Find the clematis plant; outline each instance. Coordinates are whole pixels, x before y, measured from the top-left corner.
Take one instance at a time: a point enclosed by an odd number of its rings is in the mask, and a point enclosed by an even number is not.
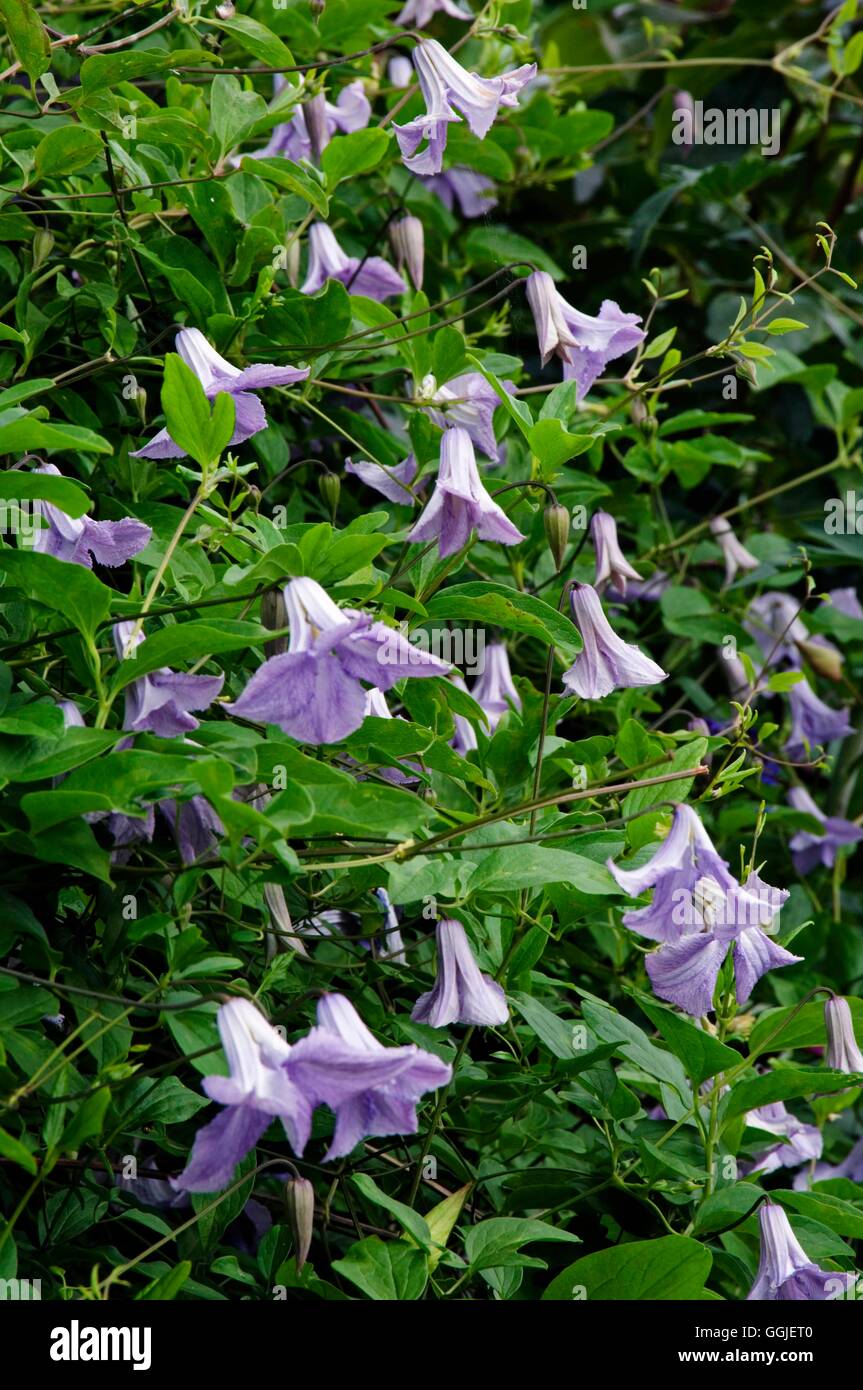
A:
[[[415,1021],[438,1029],[456,1023],[478,1026],[494,1026],[504,1024],[510,1016],[502,986],[479,970],[462,924],[454,919],[439,919],[436,930],[437,952],[437,974],[433,989],[419,997],[410,1016]]]
[[[544,271],[536,271],[526,279],[526,295],[534,318],[542,364],[546,365],[553,355],[562,359],[564,380],[574,380],[577,384],[577,399],[581,401],[611,361],[636,349],[644,341],[645,333],[638,326],[642,319],[637,315],[624,313],[614,301],[603,300],[598,316],[592,317],[572,307],[557,290],[551,275]]]
[[[666,679],[667,673],[634,645],[626,643],[616,635],[604,613],[598,593],[591,585],[575,583],[571,588],[570,599],[572,616],[581,636],[583,648],[563,677],[565,689],[585,699],[602,699],[616,689],[656,684]]]
[[[441,559],[454,554],[466,545],[474,529],[479,539],[509,545],[519,544],[525,538],[484,488],[477,468],[473,444],[466,429],[457,427],[445,430],[441,444],[439,471],[433,494],[422,514],[409,533],[408,539],[412,541],[437,540]]]

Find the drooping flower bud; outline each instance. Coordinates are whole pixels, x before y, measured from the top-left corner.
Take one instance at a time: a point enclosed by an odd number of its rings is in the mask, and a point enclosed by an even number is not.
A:
[[[326,0],[309,0],[309,7],[314,19],[317,20],[322,15],[326,7]]]
[[[299,1176],[289,1180],[285,1187],[285,1204],[294,1241],[297,1272],[301,1271],[307,1259],[312,1240],[315,1208],[314,1187],[308,1179]]]
[[[215,12],[217,17],[222,20],[228,20],[234,18],[236,11],[235,6],[231,0],[223,0],[216,8]]]
[[[303,104],[301,108],[304,122],[310,143],[312,159],[315,164],[319,164],[322,152],[329,140],[329,135],[327,127],[327,119],[326,98],[324,93],[320,92]]]
[[[418,291],[422,289],[424,274],[424,231],[422,222],[416,216],[408,215],[392,223],[390,229],[390,238],[399,272],[406,267],[414,287]]]
[[[302,941],[294,929],[282,886],[275,883],[264,883],[264,898],[270,917],[271,927],[266,933],[266,957],[268,962],[277,954],[295,951],[304,957],[307,953]]]
[[[571,519],[568,509],[560,503],[555,502],[546,506],[543,515],[543,524],[548,545],[555,562],[556,570],[560,570],[563,564],[570,530]]]
[[[814,640],[795,640],[795,646],[811,668],[819,675],[835,682],[842,680],[843,657],[841,652],[831,644],[823,644]]]
[[[339,501],[341,485],[339,476],[334,473],[328,471],[320,474],[318,478],[318,488],[323,501],[330,511],[333,521],[335,518]]]
[[[33,270],[38,269],[47,259],[54,245],[55,238],[50,231],[41,228],[34,234],[33,245]]]
[[[268,590],[263,594],[261,602],[261,620],[263,625],[273,631],[278,631],[288,626],[288,617],[285,602],[281,588]],[[287,649],[287,639],[284,635],[263,644],[267,658],[284,653]]]
[[[825,1060],[827,1067],[848,1073],[863,1073],[863,1054],[856,1039],[850,1007],[846,999],[838,996],[831,996],[825,1006],[825,1022],[827,1033],[827,1046]]]

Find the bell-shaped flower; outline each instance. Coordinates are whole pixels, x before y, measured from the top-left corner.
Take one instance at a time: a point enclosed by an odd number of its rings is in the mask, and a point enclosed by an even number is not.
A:
[[[313,1104],[284,1068],[292,1049],[250,1001],[236,997],[218,1008],[217,1024],[229,1067],[229,1076],[215,1075],[206,1077],[201,1085],[208,1097],[226,1108],[211,1122],[198,1131],[186,1169],[173,1183],[176,1188],[192,1192],[214,1192],[229,1185],[237,1165],[253,1147],[276,1116],[280,1119],[293,1151],[301,1155],[310,1134]]]
[[[715,517],[709,523],[710,529],[722,553],[725,565],[725,584],[730,585],[739,570],[752,570],[759,567],[760,561],[746,549],[738,539],[727,519],[723,517]]]
[[[37,552],[48,554],[60,560],[81,565],[91,569],[94,561],[107,567],[118,567],[139,553],[148,543],[151,537],[151,528],[131,516],[115,522],[93,520],[88,517],[73,518],[51,503],[39,502],[39,513],[47,525],[36,532],[33,549]],[[36,467],[35,472],[55,476],[62,476],[59,469],[50,462]]]
[[[472,689],[471,693],[486,715],[490,732],[494,732],[503,716],[513,707],[520,711],[523,703],[513,683],[506,646],[500,643],[493,643],[485,648],[483,669]]]
[[[581,635],[583,648],[562,678],[566,690],[585,699],[602,699],[616,689],[656,684],[667,678],[667,673],[636,646],[625,642],[615,633],[606,617],[598,594],[591,585],[575,583],[571,588],[570,600],[573,619]]]
[[[168,668],[161,668],[144,675],[126,687],[123,728],[135,732],[151,732],[165,738],[188,733],[198,727],[198,721],[188,712],[205,710],[220,693],[224,682],[223,674],[215,677],[174,672]],[[133,620],[114,624],[113,637],[118,660],[134,660],[137,649],[145,639]]]
[[[816,1265],[805,1252],[796,1237],[784,1209],[776,1203],[765,1203],[758,1209],[761,1241],[760,1258],[756,1277],[746,1301],[823,1301],[847,1291],[856,1280],[853,1274],[828,1272]]]
[[[501,460],[502,449],[495,437],[493,424],[495,412],[501,402],[496,392],[479,372],[468,372],[452,379],[442,386],[436,387],[427,410],[429,417],[442,429],[460,427],[466,430],[475,448],[497,463]],[[501,383],[510,394],[515,391],[515,382],[505,381]]]
[[[444,13],[450,17],[469,21],[473,19],[473,14],[458,7],[453,0],[408,0],[395,22],[398,26],[405,27],[426,28],[436,13]]]
[[[495,195],[495,184],[486,176],[466,167],[457,165],[423,179],[424,186],[433,191],[447,209],[453,212],[456,202],[464,218],[472,219],[484,216],[499,204]]]
[[[377,491],[390,501],[402,505],[413,505],[414,497],[411,487],[417,472],[417,465],[415,457],[412,452],[400,463],[387,466],[368,460],[357,460],[345,459],[345,471],[359,478],[361,482]]]
[[[422,1095],[450,1082],[453,1069],[433,1054],[414,1045],[386,1047],[374,1037],[348,999],[339,994],[325,994],[317,1005],[317,1026],[290,1049],[289,1074],[314,1105],[325,1104],[336,1114],[335,1132],[325,1160],[346,1157],[364,1138],[417,1133],[416,1104]]]
[[[411,1013],[413,1021],[441,1029],[455,1022],[476,1026],[497,1026],[506,1022],[509,1014],[504,991],[491,977],[481,972],[474,957],[463,925],[455,919],[439,919],[436,930],[437,954],[437,973],[433,989],[418,999]]]
[[[229,447],[243,442],[267,427],[267,418],[257,390],[282,385],[292,385],[309,377],[309,368],[296,368],[271,364],[256,364],[244,369],[238,369],[221,356],[197,328],[180,330],[175,339],[176,351],[198,378],[209,401],[221,393],[231,394],[235,409],[234,431],[229,442]],[[185,452],[171,437],[166,428],[157,433],[149,443],[133,453],[133,457],[160,459],[186,457]]]
[[[478,742],[476,732],[472,723],[467,717],[454,710],[452,712],[455,729],[454,735],[450,742],[455,751],[464,757],[469,752],[478,748]],[[469,693],[466,684],[459,673],[453,673],[450,678],[451,684],[465,693]]]
[[[807,877],[819,864],[829,868],[834,865],[837,851],[846,846],[858,843],[863,837],[863,827],[840,817],[828,817],[820,810],[807,790],[801,786],[795,786],[788,792],[788,801],[795,810],[810,815],[824,827],[820,834],[804,830],[796,831],[789,842],[795,867],[802,877]]]
[[[470,435],[463,427],[445,430],[441,444],[440,465],[434,492],[428,504],[408,535],[409,541],[426,541],[438,538],[441,559],[454,554],[467,544],[474,529],[479,539],[509,545],[519,544],[525,538],[490,496],[481,482]]]
[[[749,603],[743,625],[760,647],[767,665],[800,668],[802,656],[820,673],[839,679],[841,673],[842,653],[823,636],[810,634],[800,615],[801,603],[787,592],[769,591]]]
[[[832,741],[844,738],[853,732],[847,708],[833,709],[818,697],[804,676],[787,690],[791,721],[791,728],[784,750],[790,761],[802,761],[808,759],[813,748],[819,745],[828,746]]]
[[[381,887],[374,890],[374,895],[378,902],[384,915],[385,923],[383,936],[376,936],[373,941],[373,955],[394,965],[406,965],[407,961],[398,915],[386,889]]]
[[[381,302],[390,296],[403,294],[408,288],[404,280],[390,264],[378,255],[361,258],[348,256],[338,242],[331,228],[324,222],[314,222],[309,231],[309,254],[306,280],[301,287],[301,292],[308,295],[319,291],[329,279],[339,280],[351,293]]]
[[[182,803],[170,798],[159,802],[159,808],[170,826],[178,846],[182,863],[188,865],[201,861],[212,855],[224,833],[224,826],[206,798],[197,794]]]
[[[594,586],[599,595],[609,583],[617,593],[626,598],[628,581],[642,582],[642,577],[626,559],[619,544],[616,521],[613,516],[601,509],[593,514],[590,529],[596,555],[596,570]]]
[[[827,1046],[825,1056],[826,1067],[849,1073],[863,1073],[863,1056],[855,1034],[849,1002],[844,998],[832,994],[825,1005],[825,1023],[827,1035]]]
[[[435,40],[419,42],[413,52],[413,60],[421,92],[426,104],[425,114],[405,124],[394,127],[405,166],[414,173],[425,176],[440,173],[449,125],[460,120],[459,110],[467,121],[472,133],[482,140],[487,135],[501,107],[517,107],[518,92],[536,75],[536,64],[528,64],[494,78],[483,78],[466,70]],[[418,153],[422,141],[428,141],[425,149]]]
[[[746,1116],[746,1127],[764,1131],[776,1136],[778,1141],[757,1155],[744,1169],[744,1174],[757,1173],[764,1175],[784,1167],[790,1168],[819,1159],[823,1148],[823,1135],[817,1126],[804,1123],[788,1111],[783,1103],[779,1101],[748,1112]]]
[[[346,134],[367,127],[371,114],[371,107],[361,80],[356,80],[343,88],[334,104],[324,99],[323,110],[325,122],[320,138],[320,148],[324,148],[335,134]],[[265,158],[282,157],[296,162],[312,159],[313,151],[307,120],[302,109],[297,109],[290,121],[279,124],[273,130],[266,146],[251,153],[253,158]],[[278,93],[284,86],[284,79],[279,73],[274,76],[274,87]]]
[[[596,318],[574,308],[559,294],[548,272],[534,272],[526,280],[527,301],[533,313],[543,367],[554,354],[562,359],[564,379],[577,381],[577,400],[581,401],[610,362],[638,347],[646,335],[639,327],[641,316],[623,313],[614,301],[604,300]]]
[[[299,741],[315,744],[336,743],[360,727],[367,711],[367,693],[361,681],[385,692],[405,676],[424,677],[448,673],[447,663],[411,644],[401,633],[355,610],[340,610],[316,581],[306,578],[291,579],[284,591],[290,629],[289,651],[270,658],[256,672],[238,699],[226,708],[244,718],[274,724]]]

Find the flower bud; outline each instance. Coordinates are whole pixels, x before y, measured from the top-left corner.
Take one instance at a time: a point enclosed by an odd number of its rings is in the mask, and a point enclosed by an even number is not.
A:
[[[288,627],[287,609],[281,588],[266,591],[262,596],[261,605],[261,616],[262,624],[273,632]],[[268,658],[285,652],[287,648],[287,639],[284,635],[264,644],[265,653]]]
[[[326,100],[325,93],[321,92],[303,104],[301,108],[304,122],[311,146],[312,161],[319,165],[322,152],[328,142]]]
[[[235,7],[231,0],[223,0],[216,8],[215,12],[217,17],[222,20],[228,20],[233,18],[236,12]]]
[[[827,1034],[827,1045],[825,1061],[828,1068],[848,1073],[863,1072],[863,1056],[855,1035],[850,1007],[846,999],[836,996],[830,996],[825,1006],[825,1022]]]
[[[288,1180],[285,1186],[285,1204],[294,1241],[297,1272],[301,1271],[307,1259],[312,1240],[315,1208],[313,1184],[307,1179],[299,1176]]]
[[[840,681],[842,677],[842,654],[832,645],[822,645],[817,642],[808,640],[795,640],[796,648],[816,673],[833,681]]]
[[[390,238],[399,271],[406,267],[416,291],[422,290],[424,271],[424,231],[422,222],[416,216],[408,215],[390,225]]]
[[[38,229],[35,234],[33,241],[33,270],[38,269],[47,259],[54,245],[54,235],[46,229]]]
[[[330,511],[333,521],[335,518],[339,501],[341,485],[338,475],[328,471],[318,475],[318,488],[323,501]]]
[[[135,406],[143,426],[147,425],[147,394],[144,386],[138,385],[135,391],[134,396]]]
[[[321,15],[322,15],[326,7],[326,0],[309,0],[309,7],[312,14],[316,21]]]
[[[560,503],[555,502],[546,506],[543,516],[544,529],[548,545],[554,559],[556,568],[559,572],[562,566],[569,536],[571,519],[568,509]]]
[[[648,417],[648,411],[643,399],[640,395],[633,395],[629,408],[630,416],[632,420],[640,428]]]

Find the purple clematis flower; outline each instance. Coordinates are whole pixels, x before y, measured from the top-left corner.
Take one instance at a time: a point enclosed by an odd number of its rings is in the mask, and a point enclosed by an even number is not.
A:
[[[366,460],[354,461],[348,458],[345,462],[345,471],[357,477],[366,485],[374,489],[390,501],[402,505],[412,505],[414,497],[410,490],[417,472],[417,462],[412,452],[399,464],[388,466]]]
[[[611,361],[637,348],[644,339],[646,333],[637,326],[641,321],[641,316],[623,313],[614,301],[603,301],[598,317],[592,317],[574,308],[559,294],[548,272],[534,272],[526,280],[527,299],[534,317],[543,367],[554,354],[562,359],[564,379],[577,381],[577,400],[581,401]]]
[[[221,691],[225,676],[219,675],[214,677],[173,672],[166,667],[147,674],[127,686],[123,727],[133,732],[151,732],[163,737],[171,737],[189,732],[198,727],[198,722],[188,711],[206,709]],[[133,620],[115,624],[113,628],[114,645],[119,660],[134,659],[134,652],[145,639]]]
[[[711,1011],[717,976],[732,945],[737,1001],[744,1004],[759,978],[770,969],[796,963],[800,959],[773,942],[765,929],[771,927],[788,894],[763,882],[754,871],[742,886],[732,876],[693,809],[681,803],[677,805],[671,831],[652,858],[642,867],[626,871],[610,860],[606,864],[619,886],[631,897],[653,888],[654,894],[650,906],[624,913],[624,924],[641,935],[664,944],[646,958],[646,968],[656,994],[696,1017]]]
[[[562,678],[566,690],[585,699],[601,699],[617,688],[635,687],[654,684],[667,678],[667,673],[634,645],[626,643],[615,633],[604,614],[599,596],[591,585],[575,583],[572,588],[570,598],[573,619],[581,635],[584,648]]]
[[[784,1209],[777,1204],[765,1203],[759,1210],[761,1249],[756,1279],[747,1297],[747,1301],[822,1301],[836,1296],[849,1289],[856,1279],[853,1274],[828,1272],[815,1265],[798,1242]]]
[[[282,367],[272,364],[256,364],[242,370],[232,365],[217,352],[197,328],[180,330],[175,339],[176,350],[184,362],[197,376],[209,401],[220,393],[231,394],[235,408],[235,424],[229,446],[240,444],[267,427],[267,418],[256,390],[281,385],[292,385],[309,377],[309,368]],[[160,459],[185,457],[185,451],[173,441],[167,429],[163,429],[146,445],[132,453],[133,457]]]
[[[454,107],[466,118],[473,134],[482,139],[487,135],[501,107],[516,107],[518,94],[536,74],[536,64],[529,64],[494,78],[483,78],[466,70],[435,40],[419,42],[413,51],[413,60],[420,88],[426,103],[426,114],[403,125],[393,125],[405,166],[413,172],[423,176],[440,174],[449,125],[461,119]],[[427,141],[426,147],[418,153],[422,141]]]
[[[618,605],[641,601],[648,602],[657,602],[669,586],[671,581],[665,571],[658,569],[645,581],[628,581],[625,595],[616,586],[612,585],[607,589],[605,596],[610,602]]]
[[[230,1184],[237,1164],[252,1149],[275,1117],[279,1118],[293,1150],[301,1155],[310,1135],[313,1105],[285,1068],[292,1049],[249,1000],[236,997],[218,1008],[217,1024],[230,1071],[229,1077],[218,1075],[205,1077],[202,1086],[208,1097],[226,1108],[197,1133],[187,1167],[173,1182],[175,1189],[191,1192],[214,1192]]]
[[[821,635],[811,636],[800,615],[801,603],[786,593],[769,591],[750,603],[744,623],[746,630],[754,637],[761,649],[767,665],[800,668],[801,657],[805,657],[816,671],[838,681],[841,675],[842,652]]]
[[[398,915],[385,888],[381,887],[373,891],[385,917],[385,928],[383,939],[376,938],[373,944],[373,953],[378,959],[382,959],[394,965],[407,965],[407,960]]]
[[[817,745],[827,745],[835,740],[844,738],[853,732],[846,708],[835,709],[830,707],[818,697],[805,677],[790,687],[787,693],[791,718],[791,729],[784,750],[790,761],[801,761],[808,758],[810,750]]]
[[[390,58],[387,68],[387,78],[393,86],[399,89],[406,89],[413,80],[414,70],[410,59],[405,55],[399,53]]]
[[[513,707],[520,711],[522,707],[521,699],[513,683],[506,646],[500,643],[493,643],[486,648],[482,673],[475,683],[471,693],[486,715],[490,732],[494,732],[503,716]]]
[[[452,379],[444,385],[436,388],[426,413],[441,429],[460,427],[466,430],[475,448],[497,463],[501,461],[503,446],[497,443],[493,426],[494,414],[501,401],[496,392],[479,372],[468,372]],[[502,383],[509,394],[516,390],[514,381],[506,381]]]
[[[780,1101],[759,1108],[748,1113],[746,1117],[747,1127],[766,1131],[779,1137],[780,1141],[758,1154],[745,1169],[745,1174],[758,1173],[764,1175],[784,1167],[791,1168],[820,1158],[823,1147],[823,1136],[817,1126],[803,1123],[787,1110],[784,1104]]]
[[[201,861],[212,855],[220,838],[224,835],[224,826],[206,798],[200,795],[196,795],[181,803],[170,798],[159,802],[159,808],[170,826],[177,843],[182,863],[188,865]]]
[[[406,538],[411,541],[438,539],[440,558],[455,554],[467,543],[474,529],[479,539],[509,545],[519,544],[525,538],[489,495],[481,482],[476,463],[473,444],[466,429],[457,427],[445,431],[441,443],[440,466],[434,494]]]
[[[431,1053],[414,1045],[387,1047],[377,1041],[346,997],[336,993],[324,995],[317,1005],[317,1027],[292,1047],[288,1071],[314,1105],[325,1104],[336,1113],[335,1131],[325,1161],[347,1156],[363,1138],[417,1133],[416,1103],[423,1094],[450,1082],[453,1069]]]
[[[725,585],[729,585],[739,570],[753,570],[759,567],[760,561],[746,549],[737,537],[728,521],[723,517],[715,517],[710,522],[710,529],[722,553],[725,565]]]
[[[328,994],[318,1002],[318,1025],[291,1047],[248,1000],[236,998],[219,1007],[218,1024],[231,1075],[206,1077],[202,1084],[207,1096],[227,1108],[197,1134],[187,1168],[173,1183],[179,1191],[213,1192],[229,1184],[237,1164],[255,1145],[273,1118],[279,1118],[294,1152],[301,1155],[309,1138],[314,1107],[325,1103],[336,1112],[336,1133],[326,1159],[344,1156],[365,1136],[416,1133],[415,1103],[424,1092],[450,1081],[451,1068],[417,1046],[387,1048],[377,1042],[346,998]]]
[[[152,534],[151,528],[134,518],[127,517],[115,522],[98,522],[87,517],[73,518],[52,504],[39,502],[39,512],[47,523],[47,527],[37,532],[33,548],[37,552],[51,555],[58,559],[91,568],[94,562],[109,567],[118,567],[139,553],[148,543]],[[38,473],[62,477],[60,470],[51,463],[44,463],[32,471]]]
[[[456,201],[464,218],[474,219],[485,215],[498,205],[495,195],[495,185],[489,178],[464,166],[454,166],[435,175],[428,176],[423,179],[424,185],[433,191],[448,210],[453,212]]]
[[[806,831],[796,831],[789,842],[796,870],[803,876],[807,876],[818,866],[832,867],[835,862],[837,849],[863,840],[863,827],[840,817],[827,817],[819,809],[806,788],[798,786],[791,789],[788,794],[788,800],[794,809],[817,819],[825,827],[820,835]]]
[[[451,0],[408,0],[395,22],[398,26],[422,28],[426,27],[437,13],[444,13],[451,17],[466,20],[472,20],[474,15],[461,9]]]
[[[596,554],[596,572],[594,584],[597,593],[602,594],[604,587],[610,583],[616,593],[626,598],[628,581],[643,582],[642,577],[626,559],[619,544],[616,521],[612,515],[599,509],[592,517],[590,530]]]
[[[320,148],[324,148],[335,134],[352,132],[367,127],[371,114],[371,106],[359,79],[342,88],[335,105],[324,99],[322,112],[325,119]],[[313,149],[308,127],[302,109],[298,109],[290,121],[278,125],[273,129],[268,144],[262,149],[252,152],[251,157],[258,158],[284,157],[295,162],[312,159]],[[284,87],[285,79],[278,73],[273,80],[276,93]]]
[[[477,736],[473,725],[469,719],[453,710],[452,715],[455,727],[455,733],[450,742],[455,751],[465,757],[467,753],[478,748]],[[469,693],[462,677],[459,673],[454,673],[450,678],[452,684],[465,693]]]
[[[270,658],[256,672],[236,702],[226,707],[241,717],[275,724],[300,741],[314,744],[337,743],[360,727],[367,711],[367,693],[361,681],[385,692],[405,676],[425,677],[448,673],[448,664],[412,645],[401,633],[355,610],[340,610],[317,582],[308,578],[291,579],[284,591],[290,629],[289,651]]]
[[[381,257],[372,256],[362,259],[348,256],[339,244],[331,228],[324,222],[314,222],[309,230],[309,254],[307,276],[300,292],[308,295],[320,290],[329,278],[338,280],[352,293],[382,302],[389,297],[405,293],[409,287],[394,268]]]
[[[411,1013],[412,1020],[439,1029],[457,1022],[477,1026],[492,1026],[504,1024],[509,1016],[505,993],[500,985],[479,970],[463,926],[455,919],[440,919],[436,929],[437,953],[437,975],[433,989],[418,999]]]
[[[825,1023],[827,1035],[827,1047],[825,1057],[826,1067],[849,1073],[863,1073],[863,1056],[854,1031],[853,1021],[848,1000],[833,994],[825,1003]]]

